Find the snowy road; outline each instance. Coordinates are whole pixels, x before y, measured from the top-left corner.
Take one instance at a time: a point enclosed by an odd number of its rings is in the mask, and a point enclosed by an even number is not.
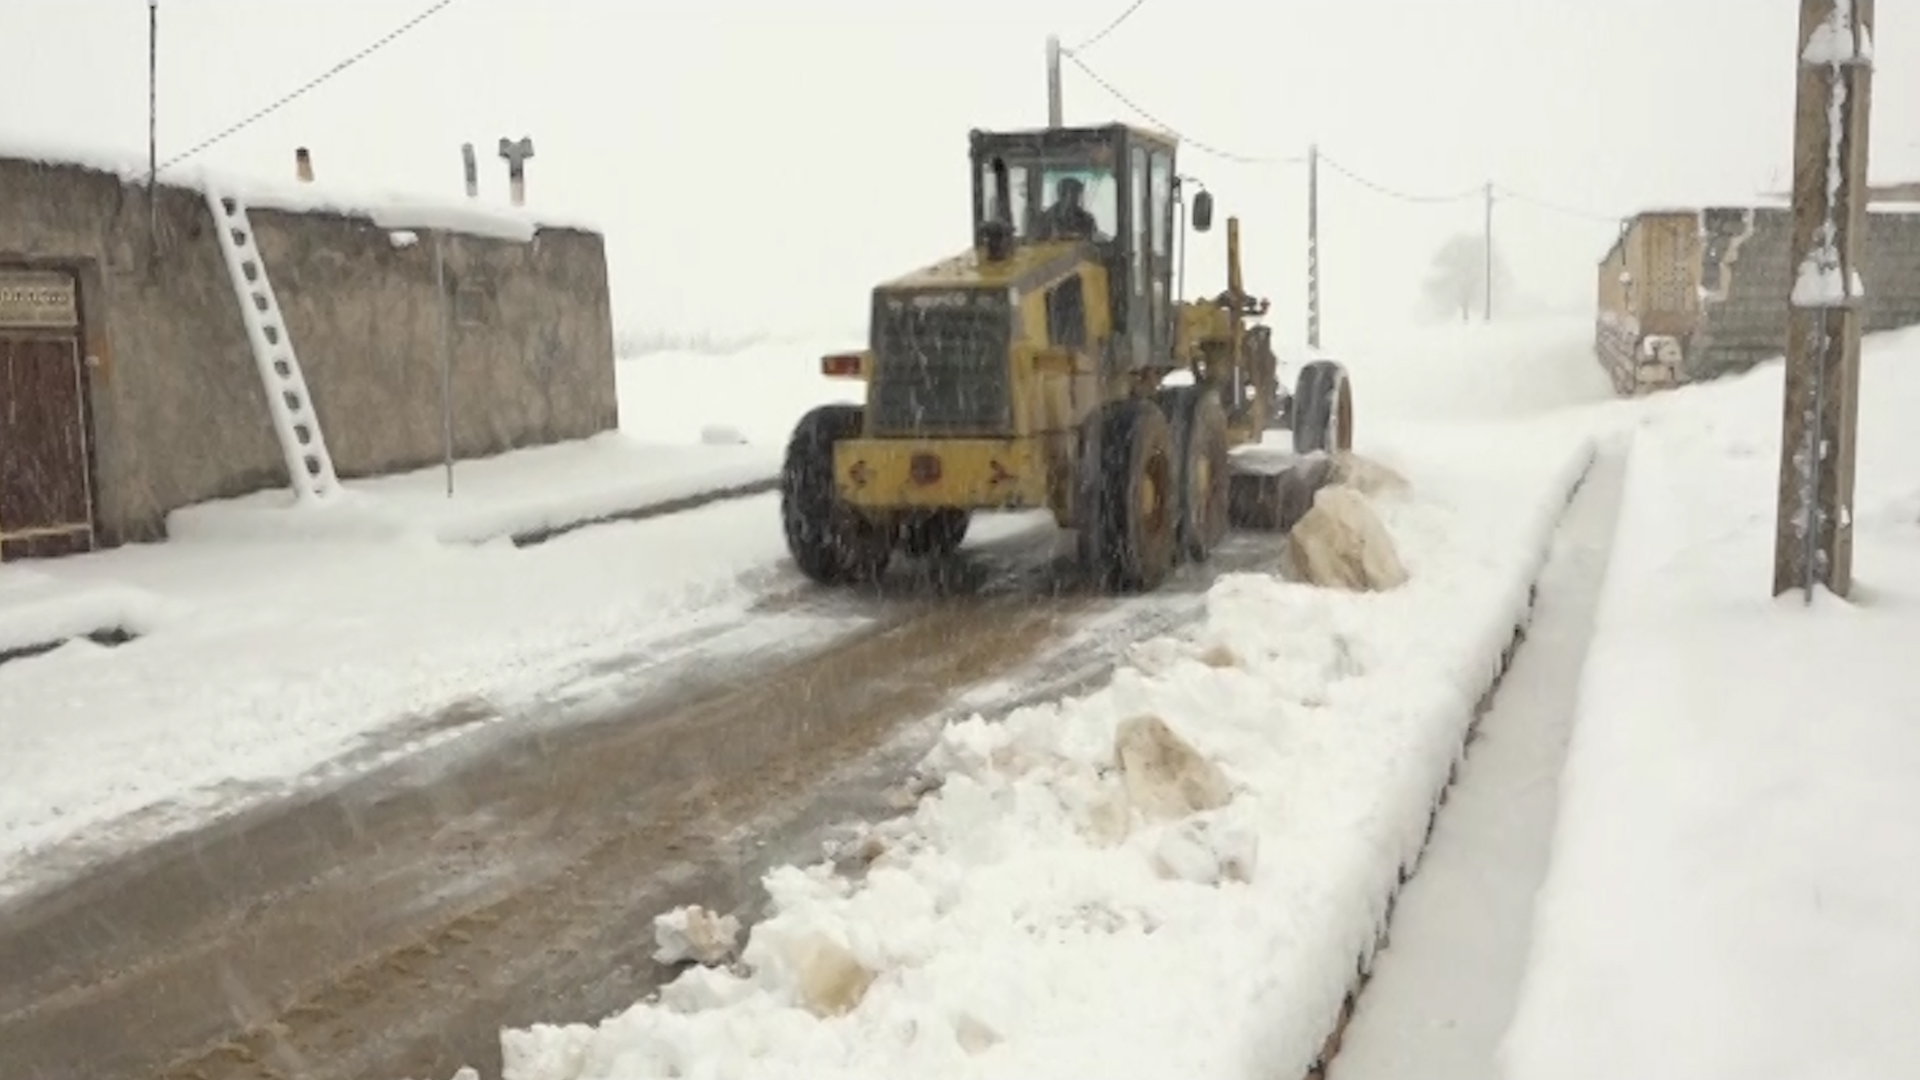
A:
[[[1540,582],[1533,621],[1489,713],[1483,718],[1415,877],[1407,884],[1396,904],[1389,947],[1379,955],[1328,1080],[1482,1080],[1499,1074],[1495,1053],[1510,1020],[1527,959],[1534,898],[1544,876],[1558,802],[1558,781],[1620,504],[1625,454],[1618,449],[1600,455],[1562,525]]]
[[[996,711],[1098,676],[1126,644],[1200,614],[1206,583],[1219,572],[1268,566],[1279,550],[1273,537],[1235,537],[1205,572],[1191,568],[1161,595],[1118,601],[1079,589],[1058,533],[1005,521],[937,580],[913,571],[893,574],[878,596],[820,592],[770,570],[746,622],[735,613],[582,671],[548,706],[576,714],[598,702],[623,702],[604,719],[480,724],[434,751],[412,754],[329,793],[278,804],[122,860],[9,914],[0,954],[0,1075],[11,1077],[334,1077],[446,1075],[462,1062],[496,1065],[498,1029],[561,1016],[597,1015],[641,998],[662,974],[648,959],[650,918],[681,902],[751,904],[767,866],[816,856],[833,824],[887,814],[889,789],[930,742],[948,711]],[[422,723],[454,730],[470,719],[457,711]]]

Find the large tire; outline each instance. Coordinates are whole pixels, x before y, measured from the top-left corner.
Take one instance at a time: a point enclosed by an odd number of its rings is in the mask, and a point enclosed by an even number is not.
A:
[[[1150,591],[1164,582],[1175,566],[1178,538],[1177,468],[1170,424],[1161,409],[1151,400],[1131,399],[1110,404],[1090,422],[1098,427],[1081,462],[1085,507],[1080,540],[1081,557],[1091,577],[1106,587],[1118,591]]]
[[[808,412],[797,424],[787,446],[782,476],[781,516],[788,549],[801,572],[818,583],[836,585],[876,580],[885,569],[892,550],[890,529],[866,518],[838,498],[833,471],[833,447],[839,441],[858,436],[862,428],[862,410],[857,406],[825,405]]]
[[[911,557],[942,556],[950,555],[960,547],[969,529],[971,513],[963,509],[942,509],[910,514],[903,519],[899,527],[897,543],[901,552]]]
[[[1348,376],[1343,366],[1333,361],[1317,360],[1304,365],[1297,377],[1290,413],[1293,447],[1296,454],[1351,450],[1353,433],[1352,400]]]
[[[1179,495],[1177,529],[1179,556],[1197,562],[1206,561],[1229,531],[1229,449],[1227,412],[1219,396],[1198,385],[1161,390],[1155,399],[1170,421],[1177,466],[1176,489]]]

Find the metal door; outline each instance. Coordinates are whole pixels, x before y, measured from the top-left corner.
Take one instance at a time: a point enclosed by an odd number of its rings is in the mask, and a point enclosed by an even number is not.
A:
[[[52,556],[92,550],[94,539],[85,371],[78,342],[77,308],[71,276],[41,272],[0,273],[0,559]]]

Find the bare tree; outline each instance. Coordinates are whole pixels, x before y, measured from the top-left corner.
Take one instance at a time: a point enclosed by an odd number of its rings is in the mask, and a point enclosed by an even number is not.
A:
[[[1485,305],[1487,280],[1487,249],[1485,236],[1475,233],[1460,233],[1448,239],[1436,253],[1424,287],[1428,306],[1434,317],[1449,318],[1458,315],[1462,321],[1468,321]],[[1493,261],[1493,287],[1496,300],[1502,300],[1510,294],[1507,272],[1496,250]]]

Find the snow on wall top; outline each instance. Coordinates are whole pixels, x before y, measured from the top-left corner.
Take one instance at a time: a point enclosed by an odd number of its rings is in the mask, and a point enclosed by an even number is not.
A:
[[[252,208],[362,218],[388,230],[440,230],[477,237],[518,242],[530,241],[541,228],[557,228],[603,234],[602,229],[582,221],[473,199],[439,197],[324,181],[304,183],[292,179],[272,180],[197,166],[185,166],[161,171],[159,185],[203,193],[210,187],[245,200]],[[145,162],[127,154],[98,148],[36,144],[9,138],[0,141],[0,158],[84,169],[110,174],[133,186],[144,187],[148,178]]]

